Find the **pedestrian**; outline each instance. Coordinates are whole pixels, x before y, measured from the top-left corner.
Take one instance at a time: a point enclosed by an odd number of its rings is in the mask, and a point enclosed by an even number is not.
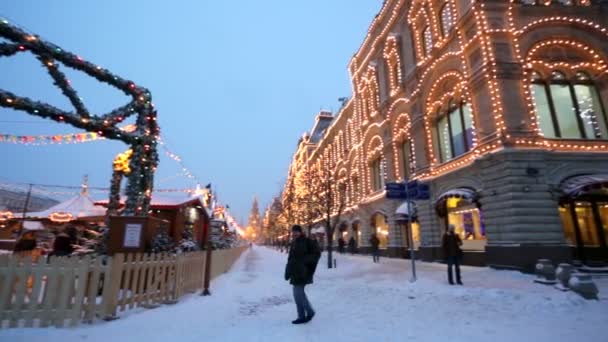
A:
[[[448,266],[448,280],[451,285],[454,285],[452,269],[455,265],[456,276],[456,280],[457,284],[462,285],[460,269],[460,262],[463,254],[461,248],[462,242],[459,236],[455,232],[455,226],[452,224],[450,224],[447,231],[444,235],[442,241],[442,247]]]
[[[291,323],[293,324],[302,324],[311,321],[316,314],[308,299],[305,292],[305,286],[313,283],[313,278],[315,270],[321,254],[318,245],[316,241],[308,238],[302,233],[302,227],[295,224],[292,228],[292,234],[293,240],[290,246],[288,259],[285,271],[285,280],[288,280],[293,286],[293,294],[297,309],[298,318]]]
[[[356,250],[356,240],[351,236],[348,243],[348,247],[351,254],[355,254]]]
[[[23,233],[23,234],[15,245],[13,251],[13,252],[17,253],[24,252],[30,252],[34,250],[37,246],[37,243],[35,233],[32,231],[27,231]]]
[[[379,253],[379,246],[380,242],[376,234],[374,233],[373,233],[370,239],[371,250],[373,258],[373,262],[375,263],[379,263],[380,258]]]
[[[53,245],[53,250],[50,255],[59,257],[64,256],[68,256],[72,254],[73,250],[72,243],[71,239],[69,235],[65,233],[59,233],[55,238]]]
[[[341,235],[340,238],[338,240],[338,252],[341,254],[343,254],[345,250],[345,241],[343,237]]]

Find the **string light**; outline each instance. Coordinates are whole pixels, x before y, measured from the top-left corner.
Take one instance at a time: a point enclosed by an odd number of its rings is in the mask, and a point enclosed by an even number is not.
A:
[[[350,170],[347,196],[350,210],[360,203],[378,198],[379,194],[372,193],[370,161],[380,156],[385,167],[383,138],[380,133],[382,128],[390,126],[393,163],[392,174],[384,167],[385,177],[398,177],[402,172],[399,160],[399,144],[407,140],[415,147],[411,134],[414,127],[406,108],[423,95],[425,99],[422,110],[429,167],[423,170],[416,168],[416,148],[411,149],[410,163],[414,178],[425,179],[438,176],[467,166],[483,155],[500,151],[508,144],[529,148],[550,149],[560,151],[606,151],[606,141],[556,140],[545,139],[539,127],[529,88],[531,67],[564,70],[572,74],[583,70],[594,76],[608,72],[605,60],[595,51],[582,43],[567,39],[547,39],[526,50],[526,56],[522,56],[520,42],[524,35],[539,26],[553,24],[563,24],[590,29],[608,39],[608,28],[585,18],[561,16],[553,16],[533,21],[516,28],[514,8],[520,1],[510,0],[506,13],[506,27],[496,27],[490,24],[489,12],[484,1],[473,0],[466,6],[458,6],[454,0],[437,1],[423,0],[387,0],[370,26],[366,38],[348,66],[354,96],[338,114],[321,140],[316,144],[310,158],[299,162],[313,164],[319,155],[340,167],[338,174],[342,175]],[[506,34],[513,42],[514,58],[523,65],[524,100],[529,109],[529,122],[536,136],[525,138],[511,138],[505,118],[505,102],[496,55],[496,38],[503,39]],[[435,155],[432,130],[435,126],[438,109],[445,113],[450,100],[471,108],[463,111],[464,115],[470,115],[470,132],[472,140],[468,151],[440,164]],[[479,66],[486,85],[491,122],[496,134],[479,145],[477,115],[488,110],[473,100],[469,87],[471,80],[469,60],[474,48],[478,48],[481,59]],[[399,34],[392,33],[403,16],[404,8],[407,13],[405,17],[412,33],[412,41],[417,58],[417,77],[411,79],[412,87],[404,91],[399,46]],[[589,58],[575,63],[543,60],[541,56],[544,50],[554,45],[579,51]],[[380,112],[377,59],[379,51],[386,64],[389,98],[386,118],[377,118]],[[477,24],[477,29],[465,37],[463,18],[464,12],[470,12]],[[570,1],[568,5],[590,5],[590,0]],[[425,52],[423,31],[426,26],[429,45]],[[543,6],[552,5],[559,2],[550,0],[537,4]],[[593,125],[595,119],[587,113],[583,117]],[[459,64],[460,68],[444,70],[453,64],[451,60]],[[428,87],[432,75],[438,75]],[[345,145],[349,153],[340,153]]]

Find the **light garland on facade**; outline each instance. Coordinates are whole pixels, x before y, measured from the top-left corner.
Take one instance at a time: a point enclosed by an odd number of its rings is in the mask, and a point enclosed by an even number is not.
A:
[[[383,138],[371,132],[387,124],[391,124],[393,156],[391,176],[398,178],[402,172],[399,157],[398,144],[409,139],[413,145],[411,134],[412,122],[401,114],[409,109],[396,111],[398,106],[407,106],[422,95],[426,100],[423,113],[429,169],[417,172],[415,148],[412,144],[411,161],[414,178],[428,179],[465,167],[483,155],[501,150],[507,141],[523,147],[544,148],[559,150],[602,151],[607,145],[596,141],[545,141],[537,125],[529,90],[524,90],[526,103],[530,110],[530,123],[539,138],[511,139],[504,117],[503,97],[494,43],[497,35],[508,35],[514,42],[515,58],[524,65],[519,42],[520,37],[537,26],[549,23],[565,23],[593,29],[608,37],[607,28],[584,18],[556,16],[533,21],[518,29],[515,24],[513,10],[516,1],[510,0],[507,12],[507,28],[494,28],[490,26],[486,4],[475,0],[461,10],[472,14],[477,23],[477,31],[465,39],[460,9],[453,0],[433,3],[427,0],[413,1],[406,17],[411,30],[418,58],[418,69],[422,72],[406,96],[402,87],[404,79],[400,65],[402,61],[398,47],[399,35],[390,32],[393,28],[407,2],[402,0],[388,0],[372,23],[361,47],[349,64],[349,70],[353,83],[352,111],[340,110],[330,129],[318,144],[313,155],[329,147],[330,151],[329,159],[341,170],[345,166],[349,170],[348,203],[352,205],[379,196],[371,190],[371,171],[368,163],[380,156],[382,160],[385,179],[389,178],[386,163]],[[439,165],[434,154],[432,132],[434,125],[434,109],[444,106],[451,99],[457,100],[462,99],[471,109],[472,146],[467,152]],[[470,76],[465,55],[477,45],[480,49],[482,74],[485,78],[496,137],[485,141],[483,145],[478,145],[479,138],[477,133],[479,104],[472,100],[468,87]],[[548,63],[534,59],[532,64],[574,71],[581,69],[602,72],[607,69],[605,61],[594,51],[564,40],[555,39],[544,42],[528,51],[533,55],[544,47],[554,43],[588,52],[595,56],[593,61],[571,64],[563,62]],[[390,101],[385,120],[371,121],[378,114],[369,107],[375,104],[379,110],[378,74],[374,58],[379,50],[387,67],[388,89]],[[418,53],[422,50],[419,22],[424,22],[430,27],[434,44],[431,48],[439,50],[451,41],[447,38],[455,35],[457,44],[454,50],[442,52],[437,56]],[[460,70],[449,70],[441,74],[428,91],[424,90],[430,76],[435,73],[452,58],[456,58],[461,66]],[[454,78],[457,85],[449,91],[443,90],[439,94],[441,82],[449,82],[448,78]],[[344,115],[349,116],[343,129],[335,129]],[[526,89],[530,78],[528,71],[524,68],[524,85]],[[399,60],[399,69],[395,65],[395,60]],[[345,146],[349,153],[342,153]]]

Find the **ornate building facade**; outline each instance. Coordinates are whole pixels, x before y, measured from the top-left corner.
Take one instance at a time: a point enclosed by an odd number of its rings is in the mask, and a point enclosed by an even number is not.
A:
[[[326,163],[332,166],[336,178],[346,184],[347,206],[339,234],[356,237],[362,250],[368,248],[370,235],[376,232],[386,255],[404,257],[407,253],[406,231],[396,210],[404,202],[386,199],[384,185],[388,182],[417,179],[430,185],[431,200],[415,201],[414,245],[423,261],[441,259],[440,241],[447,224],[453,224],[464,241],[465,263],[529,270],[538,258],[549,258],[555,261],[578,260],[589,263],[608,258],[608,1],[577,0],[387,0],[370,26],[367,36],[348,66],[354,91],[350,100],[333,117],[321,112],[314,130],[301,139],[291,167],[287,184],[305,167]],[[328,123],[319,131],[319,120]]]

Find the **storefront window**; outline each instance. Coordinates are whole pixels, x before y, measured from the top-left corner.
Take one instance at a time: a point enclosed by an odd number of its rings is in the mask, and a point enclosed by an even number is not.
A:
[[[412,234],[414,245],[414,249],[418,249],[420,245],[420,224],[416,221],[415,221],[410,224],[412,230]],[[403,236],[405,244],[403,244],[409,248],[409,234],[407,228],[407,224],[403,223]]]
[[[595,223],[592,208],[591,203],[587,202],[576,202],[576,213],[578,224],[581,234],[582,241],[585,246],[589,246],[596,247],[600,245],[598,230]]]
[[[360,244],[360,239],[361,233],[359,227],[359,223],[357,222],[352,224],[352,232],[354,239],[355,237],[356,245],[359,246]]]
[[[575,247],[577,243],[575,229],[571,216],[571,211],[569,203],[564,205],[560,206],[559,211],[563,226],[565,239],[567,244]]]
[[[603,229],[604,235],[608,237],[608,202],[596,202],[578,201],[574,203],[575,207],[576,221],[573,220],[571,213],[570,204],[565,204],[560,207],[560,215],[564,231],[565,238],[568,243],[572,245],[577,245],[576,234],[576,229],[578,228],[580,235],[582,245],[588,247],[598,247],[602,245],[600,233],[600,229]],[[597,205],[597,210],[599,217],[597,221],[593,209],[593,205]],[[598,227],[596,222],[600,223],[603,227]]]
[[[482,241],[486,240],[485,228],[482,217],[481,212],[474,203],[472,203],[466,199],[453,197],[447,199],[446,203],[447,207],[448,223],[455,226],[455,231],[463,241],[463,249],[483,249],[486,244],[473,242],[476,241]]]
[[[389,228],[384,215],[380,214],[375,214],[373,218],[373,225],[374,231],[373,231],[376,235],[380,242],[379,248],[387,248],[388,246],[389,232]]]

